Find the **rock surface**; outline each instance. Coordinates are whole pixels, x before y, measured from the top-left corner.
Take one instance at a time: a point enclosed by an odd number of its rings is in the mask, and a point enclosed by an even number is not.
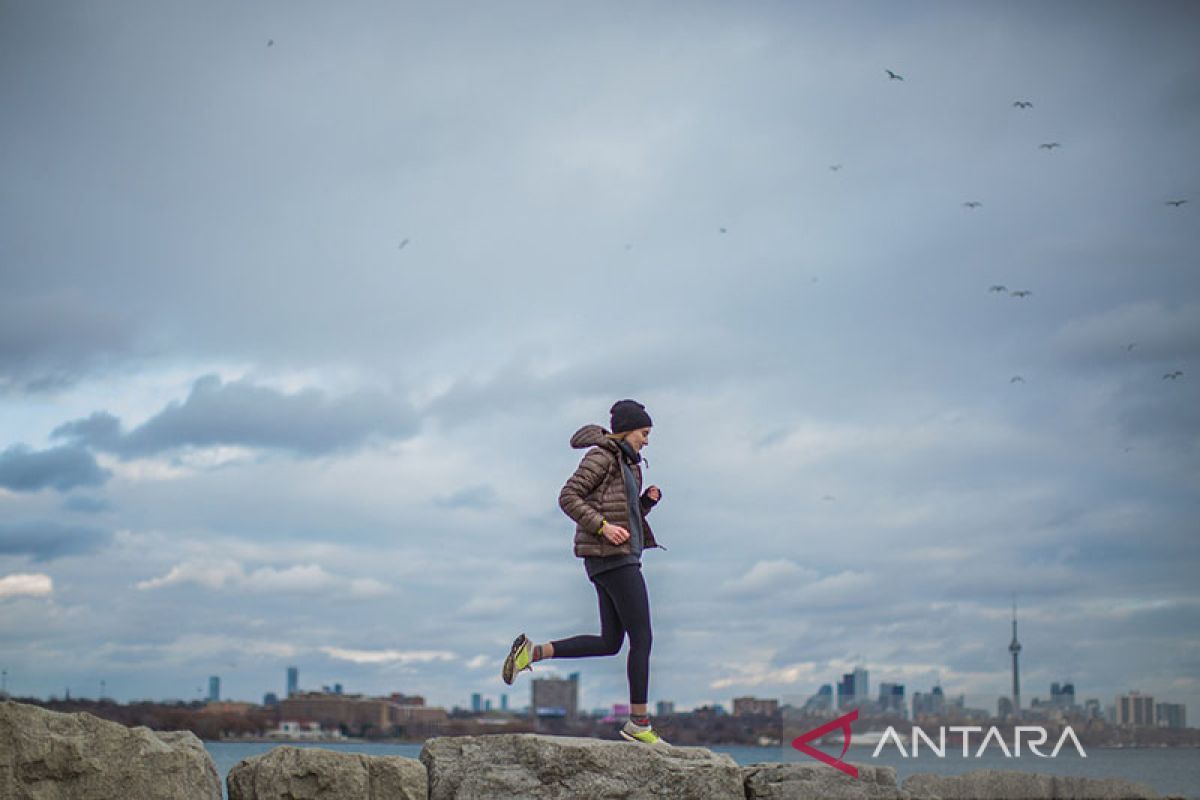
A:
[[[262,755],[243,760],[230,771],[227,781],[230,800],[426,800],[428,793],[427,773],[423,764],[417,760],[395,756],[370,756],[324,749],[280,746]]]
[[[941,776],[924,773],[911,775],[903,784],[903,788],[916,800],[935,797],[939,800],[1157,800],[1162,796],[1145,785],[1118,778],[1096,778],[1072,776],[1057,776],[1033,773],[984,769],[953,776]]]
[[[898,786],[895,768],[848,762],[852,764],[860,771],[857,779],[825,765],[814,763],[760,763],[742,767],[745,795],[746,800],[836,800],[861,798],[873,800],[909,800],[910,794]]]
[[[558,799],[651,798],[658,800],[734,800],[745,797],[741,770],[730,756],[695,747],[655,747],[625,742],[535,734],[497,734],[480,736],[440,737],[427,740],[420,756],[429,774],[429,800],[491,800],[498,798]]]
[[[115,798],[137,798],[141,800],[222,800],[221,783],[213,762],[199,738],[189,732],[156,733],[144,727],[131,728],[84,713],[64,714],[5,700],[0,703],[0,798],[15,800],[111,800]]]

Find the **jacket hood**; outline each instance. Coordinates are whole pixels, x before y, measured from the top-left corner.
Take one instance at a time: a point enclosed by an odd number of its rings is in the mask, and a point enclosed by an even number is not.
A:
[[[606,437],[607,431],[599,425],[593,424],[587,424],[576,431],[570,439],[571,448],[580,449],[599,446],[614,452],[619,452],[616,443]]]

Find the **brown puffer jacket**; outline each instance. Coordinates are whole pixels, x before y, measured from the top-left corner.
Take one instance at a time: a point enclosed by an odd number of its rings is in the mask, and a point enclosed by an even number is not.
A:
[[[630,530],[627,496],[620,461],[620,450],[616,442],[606,437],[606,431],[599,425],[589,424],[579,429],[571,438],[571,446],[577,449],[590,448],[574,473],[560,491],[559,506],[576,524],[574,552],[577,557],[602,557],[632,553],[629,540],[619,545],[613,545],[598,533],[603,520]],[[638,484],[645,549],[659,547],[645,516],[656,503],[646,494],[641,492],[642,478],[640,464],[630,464]]]

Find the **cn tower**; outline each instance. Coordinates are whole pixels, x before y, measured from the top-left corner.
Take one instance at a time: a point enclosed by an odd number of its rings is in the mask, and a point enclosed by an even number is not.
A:
[[[1013,712],[1015,716],[1020,716],[1019,667],[1018,659],[1021,648],[1017,636],[1016,603],[1014,594],[1013,601],[1012,640],[1009,646],[1009,650],[1012,655],[1012,688]]]

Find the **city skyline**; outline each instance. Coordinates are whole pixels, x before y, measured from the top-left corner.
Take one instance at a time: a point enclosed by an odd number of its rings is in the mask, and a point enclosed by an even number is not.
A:
[[[597,601],[556,498],[583,455],[568,442],[583,424],[606,424],[614,400],[636,398],[654,419],[644,476],[663,491],[650,519],[662,549],[642,553],[654,629],[649,694],[691,708],[746,695],[796,696],[864,666],[875,680],[994,698],[1012,692],[1011,596],[1019,596],[1021,685],[1041,688],[1069,676],[1087,697],[1114,698],[1133,688],[1200,709],[1196,505],[1200,484],[1200,214],[1198,5],[1170,2],[1025,4],[696,2],[687,10],[627,2],[570,8],[544,0],[460,8],[364,0],[348,6],[270,1],[213,8],[138,0],[0,3],[0,103],[6,111],[0,201],[0,665],[13,695],[105,690],[112,698],[205,697],[210,675],[227,698],[280,692],[278,664],[299,665],[306,685],[342,684],[373,695],[408,686],[443,706],[502,685],[499,666],[519,632],[540,643],[599,631]],[[550,665],[581,677],[583,707],[626,695],[625,655]]]

